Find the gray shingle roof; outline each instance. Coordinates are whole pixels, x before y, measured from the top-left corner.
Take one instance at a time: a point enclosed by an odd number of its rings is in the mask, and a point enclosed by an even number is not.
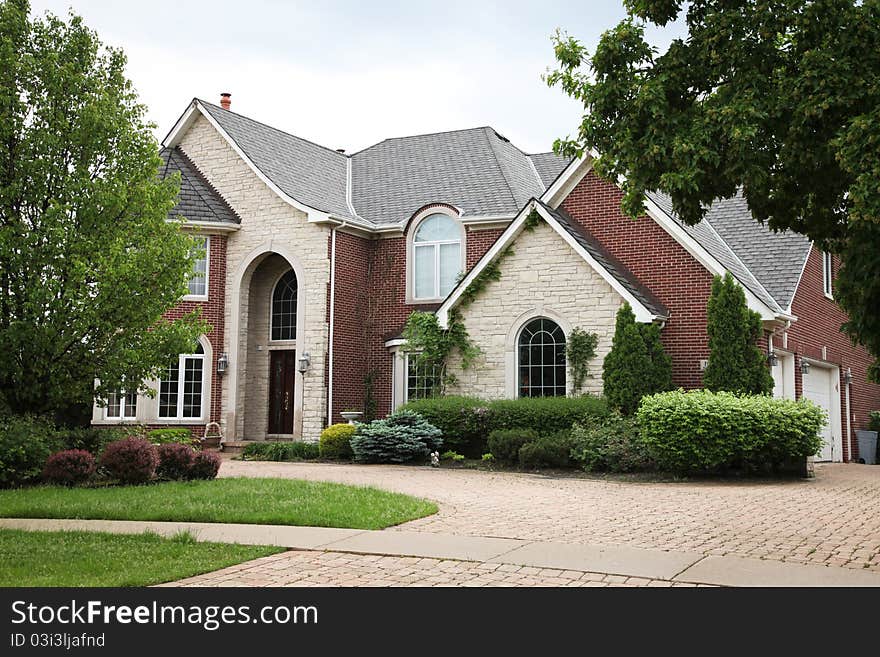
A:
[[[165,148],[160,151],[164,164],[159,174],[164,177],[174,172],[180,172],[180,190],[177,203],[168,215],[172,217],[182,216],[189,221],[198,221],[228,223],[240,223],[240,218],[179,148]]]
[[[683,227],[685,231],[714,257],[749,290],[772,310],[783,311],[788,308],[809,249],[809,241],[802,236],[792,233],[774,233],[754,220],[742,195],[729,199],[716,200],[710,207],[703,221],[693,226],[689,226],[678,220],[668,196],[658,192],[649,192],[648,197],[664,212]]]
[[[549,188],[556,179],[570,162],[570,158],[559,156],[552,152],[533,154],[529,156],[540,176],[545,187]]]
[[[790,231],[775,232],[753,219],[745,198],[739,193],[734,198],[717,200],[710,208],[706,219],[783,309],[789,308],[797,286],[804,263],[809,253],[811,242],[806,236]]]
[[[527,200],[543,191],[525,155],[489,126],[472,129],[389,139],[352,155],[352,202],[359,215],[379,226],[404,223],[421,207],[432,202],[447,202],[459,208],[467,215],[476,216],[501,215],[514,216]]]
[[[644,285],[620,262],[612,255],[592,236],[578,223],[564,211],[560,209],[555,210],[541,201],[536,201],[546,211],[604,268],[628,291],[646,307],[654,315],[665,318],[669,315],[668,311],[659,299]]]
[[[290,197],[310,207],[347,219],[355,219],[351,214],[346,201],[347,156],[343,154],[289,134],[215,105],[199,100],[202,105],[262,173]]]

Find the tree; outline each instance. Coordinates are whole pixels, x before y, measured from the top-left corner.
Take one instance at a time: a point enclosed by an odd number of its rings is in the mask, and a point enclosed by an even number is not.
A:
[[[754,218],[775,230],[790,229],[807,235],[822,248],[840,253],[844,264],[838,276],[841,306],[851,315],[846,331],[880,358],[880,324],[875,309],[880,306],[880,264],[877,257],[860,257],[880,252],[880,117],[880,0],[691,0],[624,0],[629,16],[602,36],[593,56],[575,39],[559,32],[555,40],[557,67],[545,79],[585,105],[585,113],[575,138],[556,141],[555,148],[571,157],[594,147],[601,154],[594,168],[609,180],[622,180],[624,210],[633,218],[643,214],[644,192],[658,189],[670,195],[675,212],[690,225],[699,222],[714,199],[731,197],[741,189]],[[683,16],[689,36],[674,40],[662,55],[643,38],[646,21],[662,27]],[[874,376],[880,382],[880,368],[875,363]]]
[[[639,324],[648,357],[651,364],[651,372],[648,379],[651,383],[651,393],[673,390],[672,379],[671,358],[665,352],[661,339],[661,333],[659,325],[651,323],[652,324]]]
[[[727,391],[746,394],[768,394],[772,392],[773,382],[765,356],[755,344],[763,332],[760,315],[748,309],[744,291],[736,282],[731,274],[727,273],[723,279],[716,275],[713,279],[711,294],[707,306],[707,329],[710,352],[708,365],[703,374],[703,386],[712,391]]]
[[[603,362],[603,392],[609,404],[624,414],[629,415],[635,412],[643,396],[669,389],[671,385],[671,372],[668,358],[662,350],[662,344],[654,341],[655,336],[659,339],[659,327],[655,333],[653,329],[643,329],[636,323],[634,314],[629,304],[624,304],[617,313],[615,331],[612,341],[612,347]],[[649,345],[644,337],[648,335]]]
[[[157,375],[175,354],[189,351],[204,326],[192,315],[174,322],[160,319],[185,293],[193,241],[166,219],[175,202],[179,181],[157,177],[161,162],[154,137],[130,82],[124,76],[125,57],[121,51],[105,47],[75,14],[66,22],[52,15],[30,20],[27,0],[0,1],[0,407],[13,412],[51,412],[75,402],[124,387],[130,389]]]

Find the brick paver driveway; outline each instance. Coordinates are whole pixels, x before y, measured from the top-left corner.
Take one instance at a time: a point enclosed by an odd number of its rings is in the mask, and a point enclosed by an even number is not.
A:
[[[817,464],[814,479],[785,481],[646,482],[400,466],[362,466],[303,463],[246,462],[226,460],[220,476],[272,476],[370,485],[429,498],[439,503],[439,514],[401,525],[408,530],[572,543],[618,545],[723,554],[880,570],[880,467],[845,464]]]

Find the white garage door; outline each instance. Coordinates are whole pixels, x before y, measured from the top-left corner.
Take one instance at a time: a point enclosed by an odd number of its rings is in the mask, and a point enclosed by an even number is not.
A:
[[[803,375],[803,396],[825,409],[829,419],[822,431],[824,445],[817,454],[816,460],[823,461],[831,461],[838,455],[834,454],[835,440],[833,429],[835,414],[832,404],[834,400],[832,381],[833,369],[821,368],[814,365],[810,369],[809,373]]]

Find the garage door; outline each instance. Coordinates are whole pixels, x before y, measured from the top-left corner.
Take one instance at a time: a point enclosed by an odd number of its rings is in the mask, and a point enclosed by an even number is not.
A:
[[[803,395],[824,409],[828,417],[827,422],[822,431],[824,445],[817,454],[816,459],[822,461],[831,461],[834,457],[834,440],[832,426],[835,415],[832,408],[833,397],[832,390],[832,374],[834,370],[812,366],[809,373],[803,375]]]

